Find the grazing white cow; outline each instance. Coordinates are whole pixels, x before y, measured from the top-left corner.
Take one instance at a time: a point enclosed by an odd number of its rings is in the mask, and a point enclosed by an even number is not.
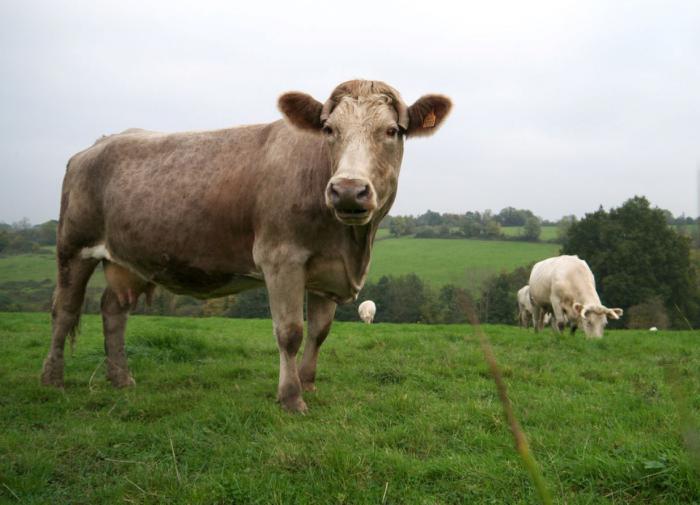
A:
[[[374,302],[370,300],[366,300],[360,304],[358,308],[358,312],[360,319],[364,322],[368,324],[372,324],[376,311],[376,306]]]
[[[654,332],[658,331],[658,328],[654,326],[652,327],[651,328],[650,326],[649,331]]]
[[[577,326],[582,327],[587,337],[601,338],[608,318],[617,319],[624,313],[620,308],[606,308],[601,302],[596,290],[594,277],[587,263],[576,256],[563,255],[538,262],[533,268],[529,279],[530,293],[536,324],[535,331],[542,329],[541,315],[543,311],[552,311],[557,331],[562,331],[568,319],[573,332]]]

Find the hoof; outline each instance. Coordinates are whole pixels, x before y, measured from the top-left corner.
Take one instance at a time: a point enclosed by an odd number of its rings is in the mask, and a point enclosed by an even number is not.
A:
[[[108,376],[108,380],[109,379],[113,387],[118,388],[123,388],[135,386],[135,381],[129,373],[125,375],[113,376]]]
[[[47,358],[44,362],[41,378],[41,383],[44,385],[60,388],[64,388],[63,373],[63,361],[49,358]]]
[[[290,412],[299,413],[303,414],[307,412],[308,408],[304,401],[301,397],[297,397],[279,401],[283,409]]]
[[[302,382],[302,387],[303,391],[308,392],[314,392],[316,391],[316,387],[314,383],[312,382]]]

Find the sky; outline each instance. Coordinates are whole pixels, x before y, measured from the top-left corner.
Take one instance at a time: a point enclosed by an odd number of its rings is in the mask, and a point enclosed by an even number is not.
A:
[[[448,1],[411,2],[247,1],[40,1],[0,2],[0,221],[13,222],[25,217],[35,224],[58,216],[61,183],[67,160],[102,135],[134,127],[165,131],[203,130],[274,121],[280,117],[275,100],[284,91],[300,90],[324,101],[336,84],[352,78],[381,79],[399,90],[408,105],[427,92],[451,96],[455,108],[441,129],[432,137],[407,140],[396,202],[391,214],[419,214],[429,210],[460,213],[471,210],[526,208],[547,219],[618,206],[633,195],[644,195],[656,206],[689,215],[698,215],[700,156],[700,1]]]

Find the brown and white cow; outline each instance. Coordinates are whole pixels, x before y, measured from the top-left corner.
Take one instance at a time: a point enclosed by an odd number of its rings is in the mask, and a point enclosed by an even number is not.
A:
[[[204,298],[218,297],[262,285],[267,287],[280,360],[278,399],[284,408],[294,411],[306,411],[301,390],[313,391],[318,352],[331,327],[337,303],[353,301],[365,282],[376,229],[395,199],[405,137],[430,135],[440,126],[452,107],[448,97],[427,94],[408,107],[395,89],[379,81],[354,80],[338,85],[324,104],[298,91],[284,94],[278,102],[284,121],[212,131],[168,134],[134,129],[103,138],[70,159],[64,180],[57,240],[58,281],[52,312],[52,343],[43,368],[42,383],[63,386],[63,353],[66,336],[76,333],[86,285],[98,262],[103,261],[108,283],[101,300],[108,376],[114,386],[133,385],[124,348],[124,335],[128,312],[142,293],[148,295],[156,284],[174,292]],[[303,337],[304,295],[308,293],[308,336],[299,368],[295,360]]]

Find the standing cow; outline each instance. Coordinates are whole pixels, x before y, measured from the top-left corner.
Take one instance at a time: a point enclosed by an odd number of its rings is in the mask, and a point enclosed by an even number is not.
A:
[[[534,327],[538,326],[534,316],[534,309],[530,295],[530,289],[528,284],[518,291],[517,295],[518,307],[518,314],[519,326],[528,329],[531,321]],[[551,321],[551,313],[546,311],[541,311],[540,317],[542,317],[543,321],[542,325],[545,326]]]
[[[150,294],[155,284],[177,293],[203,298],[220,297],[264,284],[267,288],[280,358],[278,400],[288,411],[306,411],[301,390],[314,391],[317,354],[331,327],[337,303],[354,300],[365,281],[376,229],[395,199],[405,137],[429,136],[440,126],[452,107],[448,97],[427,94],[408,107],[395,89],[379,81],[352,80],[337,86],[324,104],[301,92],[284,93],[277,102],[285,119],[265,124],[210,131],[167,134],[135,129],[103,138],[70,159],[63,184],[57,242],[58,281],[52,311],[52,343],[43,368],[42,383],[62,387],[65,337],[76,332],[87,282],[100,260],[104,263],[108,283],[101,300],[108,377],[114,386],[133,385],[123,344],[127,315],[141,294]],[[308,335],[299,370],[295,359],[303,337],[305,291],[308,295]]]
[[[376,313],[376,306],[374,302],[370,300],[366,300],[361,303],[358,308],[358,314],[361,320],[368,324],[372,324],[373,320]]]
[[[620,308],[608,308],[602,305],[596,290],[594,277],[586,262],[575,256],[564,255],[546,259],[535,264],[531,272],[529,283],[537,330],[541,330],[543,325],[540,319],[543,311],[552,311],[557,331],[562,331],[567,321],[572,325],[572,332],[578,327],[582,327],[587,337],[601,338],[608,318],[617,319],[624,313]]]
[[[535,324],[533,317],[533,307],[530,299],[529,288],[528,284],[519,290],[517,294],[519,326],[528,329],[530,321],[533,321],[533,327]]]

